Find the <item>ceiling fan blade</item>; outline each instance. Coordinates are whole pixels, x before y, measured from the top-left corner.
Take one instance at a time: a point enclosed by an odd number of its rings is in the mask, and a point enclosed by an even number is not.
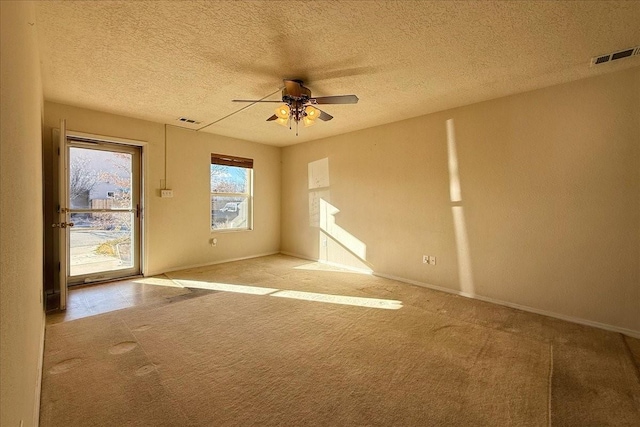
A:
[[[275,114],[271,116],[265,121],[273,121],[277,119],[278,118]]]
[[[256,103],[260,102],[269,103],[282,103],[282,101],[280,100],[232,100],[232,102],[237,102]]]
[[[338,96],[328,96],[322,97],[312,98],[312,102],[316,104],[356,104],[359,100],[356,95],[340,95]]]
[[[321,114],[317,117],[321,120],[326,121],[333,119],[333,116],[315,107]]]

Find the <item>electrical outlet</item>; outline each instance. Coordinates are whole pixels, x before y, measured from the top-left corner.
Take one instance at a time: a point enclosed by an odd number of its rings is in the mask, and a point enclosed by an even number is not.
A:
[[[217,246],[217,238],[214,238],[210,239],[210,245],[213,247]]]
[[[322,247],[325,247],[326,249],[327,245],[327,240],[328,239],[324,238],[322,240]]]
[[[423,255],[423,259],[422,260],[423,264],[434,265],[436,265],[436,258],[435,256]]]
[[[161,197],[164,198],[172,198],[173,196],[173,191],[169,189],[162,189],[161,192]]]

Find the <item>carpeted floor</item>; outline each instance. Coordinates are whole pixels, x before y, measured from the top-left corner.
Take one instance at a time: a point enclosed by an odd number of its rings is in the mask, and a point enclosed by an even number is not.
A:
[[[172,284],[185,287],[159,298],[157,289],[148,304],[47,326],[41,407],[41,426],[91,426],[358,425],[569,425],[640,425],[640,379],[634,353],[637,358],[640,341],[612,333],[371,276],[356,274],[285,256],[272,256],[169,274]]]

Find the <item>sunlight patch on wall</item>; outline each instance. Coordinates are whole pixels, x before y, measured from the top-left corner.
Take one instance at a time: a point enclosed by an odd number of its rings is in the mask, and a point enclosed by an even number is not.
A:
[[[455,136],[454,122],[452,118],[446,121],[447,135],[448,162],[450,185],[450,194],[451,202],[461,202],[461,189],[459,176],[457,152]]]
[[[330,200],[330,194],[329,190],[309,190],[309,224],[311,227],[320,228],[320,200]]]
[[[456,243],[458,263],[458,271],[461,291],[472,296],[475,295],[475,289],[473,279],[471,263],[471,259],[468,239],[464,214],[462,206],[453,206],[452,210],[454,225],[454,230],[456,239]]]
[[[311,227],[320,227],[320,199],[329,200],[329,191],[328,189],[330,185],[329,176],[329,161],[327,157],[308,164],[308,178],[309,200],[309,218]]]
[[[337,224],[334,216],[341,211],[330,203],[329,158],[323,158],[309,163],[308,165],[309,226],[319,229],[317,258],[320,262],[359,270],[359,272],[370,274],[372,270],[366,262],[366,245],[353,235]]]
[[[452,213],[456,245],[458,265],[458,272],[461,291],[470,296],[475,295],[475,289],[472,271],[470,250],[464,211],[462,204],[461,187],[459,173],[454,120],[449,118],[446,122],[449,174],[450,192],[450,196],[452,204]]]
[[[329,187],[330,186],[329,175],[329,162],[328,158],[324,158],[313,162],[308,163],[308,188],[313,189]]]
[[[340,212],[337,208],[321,198],[320,203],[320,229],[347,249],[352,253],[362,260],[366,260],[366,245],[361,241],[338,225],[336,224],[335,215]]]

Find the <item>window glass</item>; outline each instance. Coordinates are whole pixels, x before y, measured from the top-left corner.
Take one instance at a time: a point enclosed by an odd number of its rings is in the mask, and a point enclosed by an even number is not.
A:
[[[250,230],[252,226],[252,198],[251,193],[253,170],[249,168],[216,164],[212,158],[210,173],[211,197],[210,201],[211,211],[211,229],[216,230]]]

